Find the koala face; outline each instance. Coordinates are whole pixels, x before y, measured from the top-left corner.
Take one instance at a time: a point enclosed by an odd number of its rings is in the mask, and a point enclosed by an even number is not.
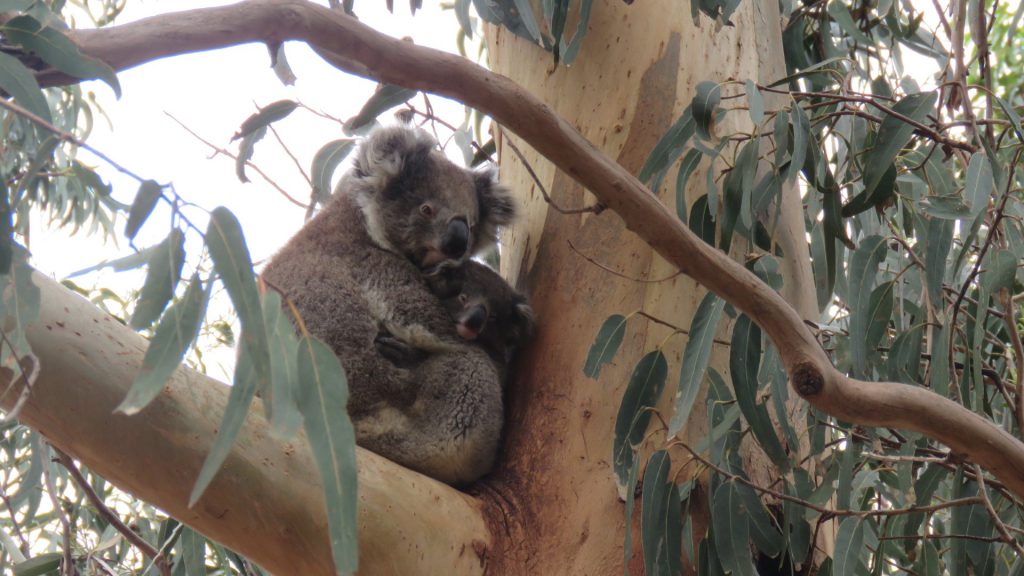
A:
[[[431,280],[432,291],[438,287],[445,293],[436,292],[456,323],[456,329],[461,338],[478,342],[490,353],[500,358],[524,343],[532,333],[534,322],[533,312],[527,301],[526,297],[516,291],[495,272],[486,266],[474,261],[468,261],[460,267],[445,272],[445,279],[438,284]]]
[[[421,269],[427,270],[445,263],[457,263],[495,243],[498,227],[510,222],[515,214],[514,204],[508,191],[497,183],[492,170],[473,171],[464,169],[451,162],[436,147],[436,142],[425,130],[404,126],[378,129],[360,147],[351,181],[359,204],[366,216],[368,232],[375,243],[388,250],[404,255]]]

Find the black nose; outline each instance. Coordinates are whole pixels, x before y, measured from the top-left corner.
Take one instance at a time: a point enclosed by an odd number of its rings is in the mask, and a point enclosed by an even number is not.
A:
[[[450,221],[446,232],[442,240],[441,250],[445,256],[454,259],[459,259],[466,253],[469,243],[469,227],[464,219],[458,218]]]
[[[483,331],[488,315],[487,309],[482,305],[476,305],[469,310],[462,320],[462,324],[474,332],[478,334]]]

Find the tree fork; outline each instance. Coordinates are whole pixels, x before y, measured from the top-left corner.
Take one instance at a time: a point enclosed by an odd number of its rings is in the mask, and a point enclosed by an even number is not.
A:
[[[139,371],[148,341],[86,300],[39,273],[32,277],[42,291],[40,319],[28,328],[28,339],[40,363],[40,373],[18,418],[115,485],[152,504],[276,574],[334,575],[321,482],[303,433],[287,442],[273,437],[257,398],[225,463],[195,507],[187,508],[191,488],[213,441],[226,405],[229,387],[184,366],[178,369],[163,392],[139,414],[129,417],[115,412]],[[427,574],[480,575],[493,542],[477,501],[445,485],[408,470],[366,450],[358,449],[359,533],[360,574]],[[9,410],[21,392],[19,385],[3,396],[3,406]],[[5,369],[0,372],[0,383],[10,384],[11,372]]]
[[[786,301],[749,271],[697,237],[665,207],[639,180],[597,149],[547,105],[508,78],[489,71],[460,57],[390,38],[341,13],[301,0],[247,0],[230,6],[173,13],[110,28],[75,32],[73,36],[85,53],[101,59],[118,70],[163,57],[257,41],[271,45],[290,40],[304,41],[339,69],[368,78],[451,97],[492,116],[595,195],[600,202],[618,214],[629,228],[680,270],[746,313],[768,334],[780,353],[788,374],[813,368],[821,380],[809,388],[817,392],[802,396],[815,407],[845,421],[863,425],[913,429],[940,441],[989,470],[1018,496],[1024,498],[1024,442],[959,404],[920,387],[884,382],[867,382],[848,378],[835,369],[799,315]],[[50,85],[78,81],[53,73],[41,73],[40,83]]]

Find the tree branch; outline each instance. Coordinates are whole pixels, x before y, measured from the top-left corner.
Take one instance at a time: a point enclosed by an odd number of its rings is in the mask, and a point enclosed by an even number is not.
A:
[[[750,316],[770,337],[779,350],[795,391],[817,408],[843,420],[861,425],[912,429],[932,437],[988,469],[1018,496],[1024,497],[1024,444],[1005,431],[959,404],[923,388],[895,383],[858,381],[837,371],[794,309],[783,298],[744,267],[697,237],[631,174],[601,152],[543,102],[507,77],[495,74],[463,58],[388,37],[338,12],[300,0],[247,0],[230,6],[167,14],[112,28],[75,32],[75,37],[84,51],[119,70],[163,57],[251,42],[275,43],[290,40],[305,41],[333,65],[353,74],[453,98],[492,116],[595,195],[600,203],[617,213],[629,228],[673,265]],[[51,73],[40,81],[50,85],[69,81]]]
[[[188,368],[180,368],[157,399],[139,414],[129,417],[115,412],[139,371],[148,342],[84,299],[38,273],[32,278],[42,291],[40,320],[28,328],[28,340],[40,359],[40,373],[19,419],[107,480],[240,553],[275,574],[333,575],[322,489],[304,434],[287,442],[273,438],[257,399],[230,455],[198,504],[188,509],[189,493],[214,438],[227,402],[229,388]],[[483,573],[482,558],[492,541],[474,499],[359,448],[359,537],[360,573],[373,574],[437,573],[466,575]],[[0,370],[0,385],[10,385],[11,372]],[[3,408],[9,408],[18,394],[6,395]]]

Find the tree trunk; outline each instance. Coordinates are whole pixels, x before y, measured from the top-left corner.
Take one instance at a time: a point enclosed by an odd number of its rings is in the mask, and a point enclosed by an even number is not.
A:
[[[582,370],[589,348],[603,321],[610,315],[641,311],[685,330],[705,290],[657,255],[612,213],[563,214],[551,205],[574,210],[596,202],[580,185],[516,138],[511,143],[498,139],[503,181],[513,187],[524,204],[524,221],[502,239],[502,272],[528,288],[541,328],[521,360],[510,390],[511,415],[502,467],[491,486],[506,497],[507,524],[519,534],[494,573],[618,574],[622,571],[625,516],[610,463],[616,414],[631,371],[643,354],[661,346],[669,361],[669,380],[657,410],[670,417],[685,336],[671,336],[673,329],[633,315],[615,362],[603,369],[597,382],[585,377]],[[597,2],[578,60],[570,67],[553,67],[550,55],[502,28],[487,27],[490,68],[511,78],[544,101],[611,158],[636,175],[652,149],[691,100],[698,81],[771,81],[785,76],[777,3],[757,0],[742,3],[732,19],[736,26],[719,29],[704,15],[696,28],[686,2],[637,3]],[[805,318],[816,319],[817,310],[806,247],[802,212],[795,187],[787,187],[775,238],[784,250],[785,297]],[[692,446],[708,432],[703,402],[699,400],[680,438]],[[770,480],[774,469],[760,452],[748,445],[746,468],[758,481]],[[687,185],[687,205],[705,193],[706,159]],[[749,117],[743,110],[729,113],[722,133],[751,128]],[[728,347],[715,344],[711,364],[725,376],[728,372]],[[512,148],[521,150],[552,199],[549,205]],[[697,491],[690,507],[700,519],[706,507],[707,491]],[[664,203],[675,210],[675,187],[668,185],[657,192]],[[630,562],[631,574],[643,573],[638,543]],[[653,433],[643,454],[664,440],[664,434]],[[639,537],[639,498],[634,511],[634,543]],[[769,111],[785,103],[766,99]],[[723,94],[743,91],[734,86]],[[664,182],[675,182],[672,171]],[[693,533],[704,533],[699,522]]]

